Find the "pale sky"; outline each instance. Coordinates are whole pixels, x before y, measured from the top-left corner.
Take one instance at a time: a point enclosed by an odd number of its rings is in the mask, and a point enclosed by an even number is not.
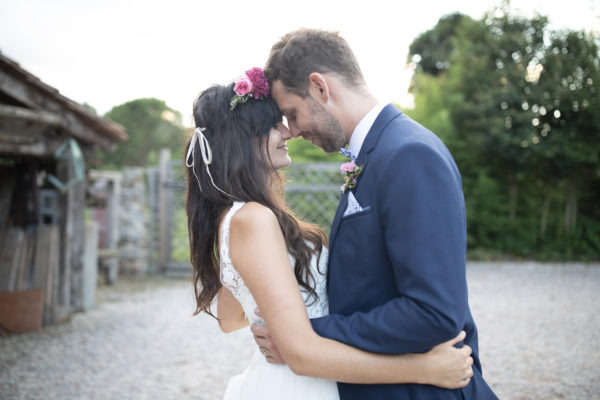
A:
[[[64,95],[80,103],[87,102],[103,114],[112,107],[137,98],[152,97],[161,99],[184,115],[184,124],[190,125],[192,101],[201,90],[214,83],[227,84],[252,66],[262,67],[272,45],[282,35],[301,26],[339,31],[354,50],[369,86],[380,101],[395,101],[407,107],[411,102],[407,89],[411,74],[405,65],[409,45],[417,35],[433,27],[442,15],[458,11],[479,19],[487,11],[500,4],[500,0],[419,0],[410,2],[374,0],[300,0],[292,3],[282,0],[249,1],[205,0],[19,0],[0,0],[0,51]],[[550,16],[551,28],[596,29],[600,26],[600,0],[572,0],[559,2],[548,0],[512,0],[512,7],[528,17],[535,11]]]

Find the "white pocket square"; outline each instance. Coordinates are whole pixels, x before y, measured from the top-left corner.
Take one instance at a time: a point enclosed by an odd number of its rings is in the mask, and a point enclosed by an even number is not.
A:
[[[354,196],[352,192],[349,192],[348,197],[348,201],[346,209],[344,212],[343,217],[344,217],[358,213],[365,210],[358,202]]]

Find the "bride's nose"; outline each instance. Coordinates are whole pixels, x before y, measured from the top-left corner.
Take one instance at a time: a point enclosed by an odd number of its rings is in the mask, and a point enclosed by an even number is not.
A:
[[[280,124],[279,129],[282,139],[286,140],[286,141],[292,138],[291,132],[289,130],[284,124]]]

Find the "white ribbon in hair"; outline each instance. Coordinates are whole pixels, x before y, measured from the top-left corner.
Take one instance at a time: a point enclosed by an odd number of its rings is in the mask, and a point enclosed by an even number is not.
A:
[[[197,141],[199,143],[202,157],[207,173],[213,186],[222,193],[232,198],[232,196],[221,189],[215,184],[209,169],[209,166],[212,162],[212,152],[208,141],[203,133],[207,128],[195,128],[194,130],[186,156],[185,162],[187,167],[192,169],[192,171],[198,182],[200,189],[202,190],[199,177],[198,177],[194,168],[194,155],[196,143]]]

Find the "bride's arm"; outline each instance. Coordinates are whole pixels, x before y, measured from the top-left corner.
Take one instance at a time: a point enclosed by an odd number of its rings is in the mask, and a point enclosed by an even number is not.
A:
[[[217,302],[217,315],[220,327],[223,332],[228,333],[248,326],[249,322],[245,316],[243,309],[240,304],[235,298],[229,289],[223,286],[218,293]]]
[[[359,383],[430,383],[433,372],[427,354],[385,355],[370,353],[317,335],[313,330],[308,318],[305,305],[288,258],[284,238],[275,215],[267,208],[256,203],[249,203],[235,214],[231,222],[230,237],[230,250],[233,263],[253,295],[270,330],[271,335],[285,361],[296,374],[314,376],[342,382]],[[465,370],[469,369],[469,365],[465,365]]]

